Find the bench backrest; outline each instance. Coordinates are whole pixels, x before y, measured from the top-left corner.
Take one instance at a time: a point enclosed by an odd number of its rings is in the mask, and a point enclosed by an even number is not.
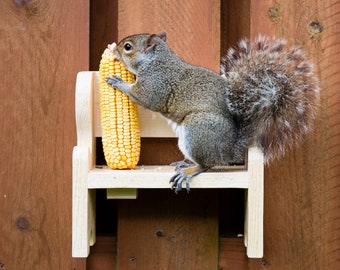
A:
[[[138,108],[139,114],[139,120],[141,135],[141,137],[176,137],[175,133],[172,130],[166,119],[159,114],[145,109],[139,106]],[[100,113],[99,98],[99,73],[95,71],[94,76],[94,83],[93,87],[94,91],[94,133],[95,137],[101,137]]]
[[[84,146],[89,149],[90,167],[91,168],[96,165],[94,163],[96,158],[95,141],[95,137],[102,137],[102,134],[100,120],[100,109],[99,72],[95,71],[82,71],[77,74],[75,104],[76,124],[77,146]],[[166,119],[159,114],[139,107],[139,122],[141,134],[141,137],[146,138],[175,138],[176,134],[172,130],[171,126],[168,124]]]

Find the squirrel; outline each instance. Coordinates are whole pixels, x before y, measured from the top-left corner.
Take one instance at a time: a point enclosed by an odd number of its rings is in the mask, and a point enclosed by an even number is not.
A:
[[[186,190],[190,190],[190,178],[215,166],[244,163],[246,149],[255,144],[263,151],[265,164],[283,155],[286,149],[298,143],[311,128],[312,123],[315,118],[319,101],[319,88],[313,65],[299,46],[286,48],[286,41],[282,39],[271,39],[260,35],[255,42],[251,43],[246,39],[241,40],[236,47],[229,49],[226,55],[221,61],[221,75],[206,68],[192,65],[179,58],[167,45],[165,31],[158,34],[139,34],[126,37],[111,48],[116,57],[123,62],[127,69],[136,75],[136,80],[134,84],[125,83],[119,76],[111,76],[106,78],[107,83],[125,93],[136,103],[150,110],[159,112],[168,119],[178,137],[178,145],[188,162],[176,162],[176,174],[169,180],[176,193],[182,189],[182,182],[186,181]]]

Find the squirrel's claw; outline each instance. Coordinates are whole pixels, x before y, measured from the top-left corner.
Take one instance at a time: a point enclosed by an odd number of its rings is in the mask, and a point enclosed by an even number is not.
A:
[[[172,190],[173,189],[175,189],[175,193],[182,190],[182,183],[184,179],[186,183],[186,189],[189,194],[190,188],[190,180],[193,175],[186,175],[183,169],[179,169],[176,171],[178,171],[170,180]]]
[[[185,166],[183,167],[176,167],[176,172],[177,172],[170,180],[172,190],[173,189],[175,189],[175,193],[182,190],[182,184],[184,180],[186,184],[186,189],[188,193],[190,190],[190,182],[191,178],[205,171],[207,169],[203,169],[199,166],[198,165],[190,166],[185,162],[184,161],[181,165],[185,164]]]

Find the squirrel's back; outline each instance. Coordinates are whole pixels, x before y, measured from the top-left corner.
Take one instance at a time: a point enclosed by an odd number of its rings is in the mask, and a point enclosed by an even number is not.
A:
[[[285,48],[286,40],[279,39],[271,41],[265,37],[259,37],[252,45],[246,40],[242,40],[236,47],[229,50],[226,57],[222,59],[221,70],[230,84],[230,89],[227,94],[227,103],[230,111],[239,127],[240,146],[249,146],[255,142],[263,149],[266,162],[283,154],[286,148],[296,144],[310,129],[313,121],[316,116],[316,109],[319,102],[319,93],[318,80],[314,73],[313,65],[307,58],[305,54],[300,48],[295,47]]]

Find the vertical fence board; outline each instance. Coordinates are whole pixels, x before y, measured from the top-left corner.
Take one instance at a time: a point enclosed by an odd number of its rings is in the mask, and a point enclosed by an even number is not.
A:
[[[117,245],[118,262],[117,269],[163,270],[170,269],[194,269],[209,270],[218,268],[218,233],[217,210],[217,201],[216,190],[193,190],[189,195],[184,192],[176,195],[170,190],[140,190],[138,200],[123,200],[119,202],[118,228]]]
[[[209,219],[204,219],[204,210],[202,209],[210,199],[209,196],[197,197],[197,190],[191,193],[187,202],[180,199],[183,195],[175,197],[167,197],[170,202],[162,202],[158,190],[148,192],[150,199],[141,199],[140,203],[123,201],[119,205],[118,230],[118,266],[123,269],[216,269],[218,257],[218,243],[217,214],[212,207],[207,214]],[[137,1],[127,0],[118,2],[118,38],[137,33],[157,33],[162,30],[167,31],[167,41],[172,50],[182,58],[190,63],[203,66],[218,71],[220,52],[220,0],[201,1],[198,5],[196,1]],[[165,236],[156,237],[157,226],[164,230]],[[216,200],[214,206],[218,207]]]
[[[106,0],[89,0],[91,9],[90,14],[90,70],[95,71],[99,69],[99,64],[101,56],[107,45],[113,42],[117,42],[117,31],[118,1]]]
[[[75,144],[74,92],[76,73],[80,70],[88,69],[88,43],[89,5],[87,0],[67,1],[40,1],[1,1],[0,8],[0,70],[2,83],[0,87],[0,139],[1,143],[0,194],[0,260],[3,269],[76,269],[83,264],[71,258],[71,164],[72,148]]]
[[[249,38],[250,32],[250,1],[246,0],[240,0],[236,1],[221,1],[221,56],[224,56],[229,48],[236,45],[239,40],[245,38]]]
[[[118,38],[120,39],[128,35],[139,33],[157,33],[163,30],[167,32],[167,42],[174,52],[187,61],[193,64],[200,65],[218,71],[219,66],[220,48],[220,1],[216,0],[200,1],[199,3],[193,0],[179,1],[160,0],[156,1],[151,0],[141,1],[126,0],[118,2]]]
[[[295,1],[252,1],[251,36],[255,37],[258,33],[264,33],[288,39],[289,43],[301,45],[307,52],[315,63],[321,83],[321,106],[313,132],[307,136],[305,142],[299,147],[292,151],[284,158],[267,167],[265,177],[265,249],[263,265],[268,269],[282,270],[291,269],[301,270],[308,269],[340,269],[340,184],[339,180],[340,170],[340,94],[338,90],[340,83],[339,75],[340,71],[340,34],[339,30],[340,12],[340,1]]]
[[[248,261],[246,253],[246,249],[244,245],[244,241],[243,238],[220,238],[219,243],[219,268],[217,269],[224,270],[248,270]]]

